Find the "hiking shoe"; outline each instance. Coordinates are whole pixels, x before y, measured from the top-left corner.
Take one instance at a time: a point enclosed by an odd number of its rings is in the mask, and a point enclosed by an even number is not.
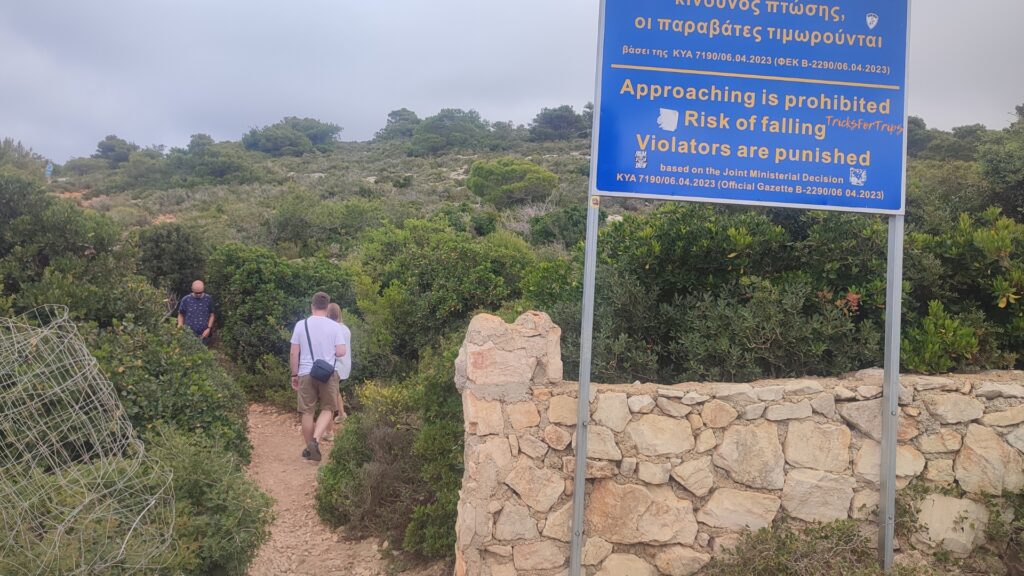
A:
[[[305,448],[302,452],[301,456],[305,459],[309,459],[310,457],[310,452],[308,448]]]
[[[342,424],[347,417],[347,414],[340,414],[334,418],[334,423],[336,424]]]
[[[322,436],[321,440],[327,442],[332,442],[334,438],[334,434],[332,433],[326,433]]]
[[[322,458],[318,443],[314,440],[309,443],[306,450],[310,453],[308,459],[314,461],[319,462]]]

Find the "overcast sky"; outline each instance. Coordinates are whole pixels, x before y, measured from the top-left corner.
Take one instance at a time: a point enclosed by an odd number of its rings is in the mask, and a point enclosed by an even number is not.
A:
[[[475,109],[486,119],[527,124],[541,108],[571,103],[578,109],[593,100],[598,10],[598,0],[363,0],[244,0],[4,0],[0,9],[0,137],[12,137],[57,162],[94,153],[97,141],[112,133],[141,145],[184,146],[192,133],[205,132],[219,140],[237,140],[251,127],[269,125],[286,116],[307,116],[344,126],[344,140],[366,140],[385,124],[387,112],[406,106],[424,118],[444,107]],[[979,122],[996,129],[1010,123],[1014,106],[1024,102],[1024,0],[915,0],[912,19],[910,113],[923,117],[930,126],[945,128]]]

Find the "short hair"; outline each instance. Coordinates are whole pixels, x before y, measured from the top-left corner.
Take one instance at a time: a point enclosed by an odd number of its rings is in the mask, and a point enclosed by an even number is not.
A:
[[[340,306],[336,303],[333,302],[328,305],[327,310],[327,316],[331,319],[337,322],[340,322],[341,316],[341,310]]]
[[[312,308],[319,311],[327,309],[330,303],[330,299],[329,295],[323,292],[318,292],[313,295],[312,300]]]

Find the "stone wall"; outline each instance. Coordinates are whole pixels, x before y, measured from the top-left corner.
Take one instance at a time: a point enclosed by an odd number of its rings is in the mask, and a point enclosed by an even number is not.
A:
[[[781,513],[799,521],[863,520],[865,530],[877,530],[882,369],[869,369],[836,378],[760,381],[749,384],[687,383],[669,386],[648,384],[592,385],[583,561],[588,575],[690,575],[737,541],[739,531],[769,526]],[[465,423],[465,471],[458,509],[456,575],[493,576],[566,574],[568,570],[578,383],[562,381],[558,328],[543,313],[529,312],[510,325],[489,314],[474,317],[457,361],[456,384],[463,395]],[[960,499],[930,493],[920,504],[920,531],[904,545],[931,552],[942,546],[955,556],[965,556],[981,542],[988,515],[980,496],[1024,487],[1024,373],[1017,371],[934,377],[905,375],[901,378],[898,462],[898,488],[916,478],[928,485],[958,484],[968,496]]]

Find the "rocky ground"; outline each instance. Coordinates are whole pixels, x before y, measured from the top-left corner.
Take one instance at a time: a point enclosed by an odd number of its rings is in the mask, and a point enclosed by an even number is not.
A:
[[[314,498],[318,465],[300,458],[302,446],[299,422],[297,414],[266,405],[253,404],[249,411],[249,431],[254,450],[248,474],[261,488],[275,499],[275,521],[271,527],[271,538],[260,551],[249,572],[251,576],[315,575],[320,576],[336,575],[367,576],[389,575],[412,576],[441,576],[446,574],[445,563],[424,564],[399,572],[398,563],[389,565],[382,556],[382,542],[376,539],[352,540],[345,538],[343,532],[330,529],[319,521],[315,511]],[[323,449],[325,463],[331,446],[325,442]]]

